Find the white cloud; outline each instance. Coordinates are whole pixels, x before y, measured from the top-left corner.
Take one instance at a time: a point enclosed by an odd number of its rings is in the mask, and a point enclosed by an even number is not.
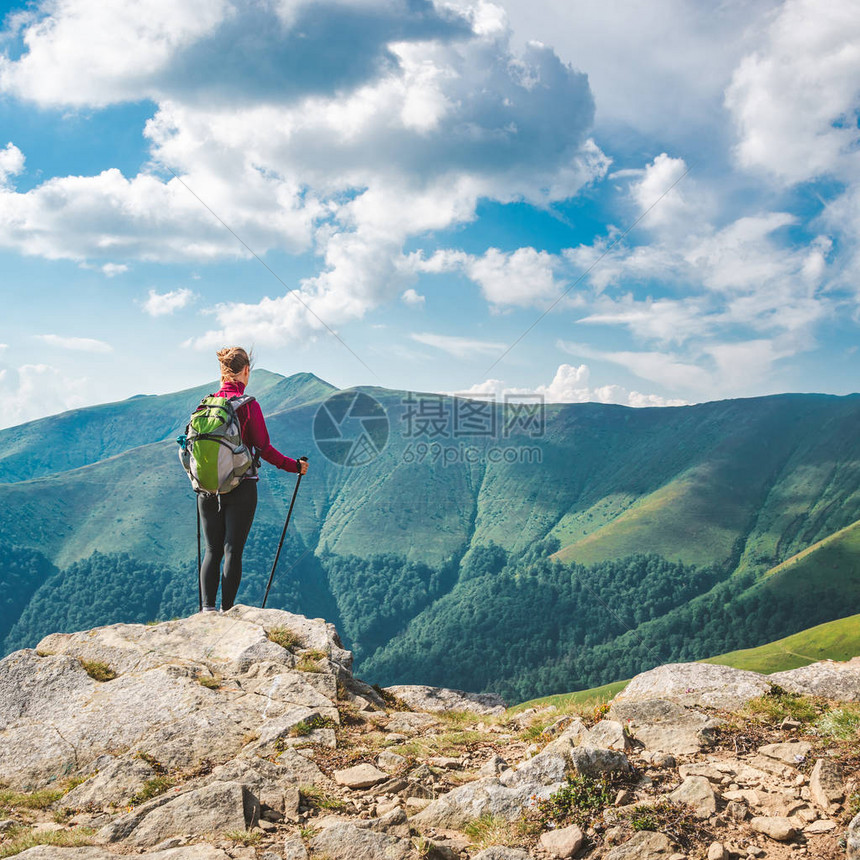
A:
[[[25,162],[24,154],[13,143],[9,142],[4,149],[0,150],[0,189],[8,186],[10,178],[19,174],[23,171]]]
[[[434,347],[457,358],[465,359],[472,356],[494,354],[504,349],[507,345],[503,343],[453,336],[430,333],[412,333],[411,338],[420,343]]]
[[[414,288],[409,288],[402,293],[401,300],[406,305],[414,307],[422,307],[425,305],[426,299],[425,295],[419,294]]]
[[[88,380],[84,378],[71,378],[64,375],[55,367],[44,364],[27,364],[18,367],[13,378],[8,369],[0,369],[0,378],[9,399],[0,418],[0,429],[85,405],[85,397]]]
[[[23,194],[0,193],[0,245],[31,254],[82,261],[109,256],[164,262],[247,256],[247,250],[213,217],[213,211],[259,255],[274,249],[297,253],[313,249],[325,261],[321,273],[299,284],[301,300],[334,327],[412,289],[415,275],[401,254],[406,240],[473,220],[479,200],[526,201],[542,205],[567,198],[605,173],[609,161],[588,136],[595,109],[586,77],[560,61],[550,48],[534,43],[513,52],[501,10],[486,3],[462,15],[422,0],[376,0],[207,5],[202,12],[198,0],[153,0],[126,10],[120,1],[107,10],[90,0],[65,0],[24,27],[25,54],[0,66],[0,89],[45,104],[102,105],[122,100],[156,99],[158,109],[146,128],[154,164],[174,169],[212,213],[177,180],[145,172],[129,179],[113,169],[93,177],[57,177]],[[225,304],[214,309],[217,327],[194,341],[200,345],[235,337],[279,344],[318,332],[321,324],[288,294],[254,303]],[[491,296],[523,302],[525,285],[505,287],[487,266],[479,272]],[[518,266],[535,268],[540,261],[519,258],[500,264],[514,285]],[[248,63],[241,35],[254,33],[255,63]],[[81,35],[88,30],[105,34],[88,43]],[[538,292],[549,293],[550,285],[542,280]]]
[[[680,352],[604,350],[577,343],[559,341],[558,346],[570,355],[617,364],[643,379],[660,384],[668,389],[685,393],[690,398],[701,400],[757,393],[759,387],[765,384],[776,363],[797,353],[808,345],[797,341],[789,335],[771,339],[762,338],[742,341],[711,341]]]
[[[107,353],[113,351],[113,347],[109,344],[100,340],[88,338],[59,336],[55,334],[35,335],[35,337],[50,346],[69,350],[96,353]]]
[[[495,248],[488,249],[483,256],[470,260],[466,267],[466,272],[471,279],[480,285],[483,296],[494,306],[528,306],[550,301],[558,296],[561,288],[554,275],[557,259],[546,251],[537,251],[533,248],[525,247],[508,254]]]
[[[756,37],[782,0],[727,0],[717,3],[703,3],[698,0],[605,0],[601,2],[572,4],[567,0],[506,0],[505,6],[517,40],[538,39],[553,45],[563,59],[588,72],[598,107],[597,126],[607,134],[627,125],[641,135],[671,142],[695,142],[699,152],[713,142],[719,142],[724,134],[725,114],[722,108],[723,92],[739,60],[756,45]]]
[[[148,297],[142,304],[143,310],[151,316],[155,317],[174,314],[174,312],[187,306],[194,300],[195,295],[190,289],[182,288],[160,294],[154,289],[149,290]]]
[[[112,278],[118,275],[128,272],[129,268],[126,264],[120,264],[108,263],[101,266],[101,270],[107,278]]]
[[[763,170],[792,184],[824,175],[842,176],[846,168],[856,175],[858,155],[857,113],[860,103],[860,16],[855,0],[829,0],[824,6],[816,0],[786,0],[768,29],[762,44],[739,63],[726,94],[726,103],[736,123],[739,139],[736,156],[743,166]]]
[[[677,406],[686,405],[688,401],[676,398],[668,398],[654,394],[644,394],[613,384],[594,387],[590,385],[590,368],[584,364],[576,366],[564,363],[558,367],[550,384],[542,384],[530,389],[525,388],[507,387],[501,379],[489,379],[455,395],[477,399],[492,399],[501,401],[507,398],[513,399],[521,395],[542,397],[546,403],[580,403],[589,402],[612,403],[637,407],[666,406]]]

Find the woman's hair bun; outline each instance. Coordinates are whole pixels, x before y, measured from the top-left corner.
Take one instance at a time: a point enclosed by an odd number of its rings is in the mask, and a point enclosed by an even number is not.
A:
[[[240,347],[227,347],[216,352],[220,365],[222,378],[230,378],[238,376],[243,372],[245,368],[251,366],[251,358],[246,350]]]

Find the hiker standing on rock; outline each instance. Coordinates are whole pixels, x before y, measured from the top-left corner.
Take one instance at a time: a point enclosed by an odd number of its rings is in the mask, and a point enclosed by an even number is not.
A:
[[[197,507],[205,542],[205,553],[200,569],[200,594],[202,612],[216,611],[216,598],[222,558],[224,563],[221,577],[221,608],[224,612],[233,606],[242,575],[242,554],[254,517],[257,501],[258,466],[261,458],[277,468],[302,475],[307,472],[307,461],[292,459],[280,453],[271,443],[259,403],[252,397],[244,394],[249,379],[251,364],[248,353],[240,347],[229,347],[217,352],[221,373],[221,388],[217,393],[205,398],[192,417],[180,455],[197,491]],[[207,438],[207,428],[200,421],[223,425],[225,412],[237,419],[240,439],[228,434],[214,440],[214,430]],[[211,455],[198,454],[199,439],[209,438]]]

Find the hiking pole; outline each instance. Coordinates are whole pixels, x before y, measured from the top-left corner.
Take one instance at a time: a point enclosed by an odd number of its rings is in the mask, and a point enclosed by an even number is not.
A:
[[[285,522],[280,539],[263,599],[261,608],[265,608],[267,599],[281,551],[295,502],[303,474],[299,472]],[[303,456],[299,458],[299,462],[307,462],[307,457]]]
[[[202,564],[201,557],[201,530],[199,504],[197,495],[195,493],[195,504],[197,515],[197,573],[198,595],[198,601],[199,611],[202,611],[202,599],[201,568]]]

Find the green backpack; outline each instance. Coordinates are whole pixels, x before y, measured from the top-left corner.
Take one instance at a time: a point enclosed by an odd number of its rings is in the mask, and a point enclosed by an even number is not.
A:
[[[249,395],[229,397],[206,396],[192,415],[184,434],[177,439],[180,445],[179,458],[190,479],[195,491],[212,494],[224,494],[235,488],[244,476],[256,474],[259,461],[245,445],[241,437],[241,427],[236,413],[239,408],[255,399]]]

